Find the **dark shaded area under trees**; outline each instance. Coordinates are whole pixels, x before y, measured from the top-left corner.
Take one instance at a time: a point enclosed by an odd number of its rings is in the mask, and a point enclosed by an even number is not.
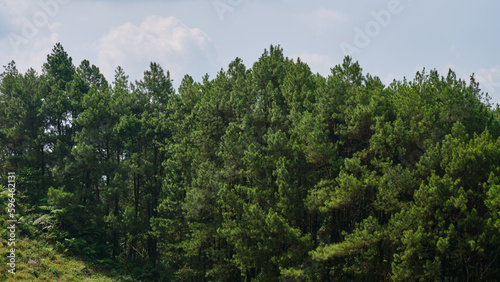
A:
[[[124,271],[126,261],[136,279],[146,279],[146,260],[148,281],[293,281],[404,280],[493,280],[500,277],[500,110],[491,106],[472,75],[468,84],[451,71],[443,78],[435,70],[418,72],[413,80],[395,81],[386,87],[378,77],[363,74],[360,65],[348,57],[326,77],[313,73],[305,63],[285,58],[280,46],[271,46],[249,70],[238,57],[212,79],[206,76],[199,83],[187,74],[175,92],[169,72],[152,62],[142,80],[131,83],[122,68],[118,67],[110,84],[94,65],[85,60],[77,68],[61,45],[57,44],[43,66],[42,75],[30,69],[24,74],[19,73],[14,62],[8,64],[0,78],[0,164],[5,178],[8,171],[15,171],[18,178],[18,200],[22,206],[21,235],[43,237],[61,251],[99,261],[103,266]],[[1,208],[6,206],[6,197],[2,196]]]

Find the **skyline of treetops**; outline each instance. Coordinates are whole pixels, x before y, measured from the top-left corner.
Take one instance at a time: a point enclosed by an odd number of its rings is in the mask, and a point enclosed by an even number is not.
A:
[[[306,63],[286,57],[280,45],[271,45],[249,68],[237,57],[213,78],[206,75],[198,82],[187,73],[175,90],[168,70],[153,61],[141,80],[131,82],[124,69],[117,67],[114,78],[108,81],[96,66],[84,59],[77,67],[59,42],[47,57],[40,74],[31,69],[21,74],[12,60],[0,76],[0,186],[0,207],[6,211],[8,204],[7,173],[13,171],[17,175],[16,212],[18,239],[40,240],[60,253],[90,262],[110,278],[127,281],[135,279],[155,281],[264,281],[495,280],[500,274],[500,108],[492,106],[472,74],[469,81],[461,80],[451,69],[444,77],[435,70],[417,72],[412,79],[396,80],[385,86],[377,75],[364,74],[359,63],[347,55],[326,77],[312,72]],[[28,257],[21,253],[16,264],[25,279],[36,279],[28,264]],[[0,280],[8,279],[6,247],[2,245]],[[7,216],[2,212],[1,236],[7,240]]]

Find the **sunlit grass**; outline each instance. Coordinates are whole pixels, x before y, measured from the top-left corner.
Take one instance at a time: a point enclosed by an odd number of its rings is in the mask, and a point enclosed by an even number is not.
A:
[[[16,242],[15,248],[16,250],[16,274],[12,274],[8,272],[7,258],[9,247],[6,241],[2,242],[0,262],[0,281],[117,281],[116,278],[111,278],[97,272],[93,269],[85,262],[78,259],[60,254],[48,244],[38,240],[21,239]]]

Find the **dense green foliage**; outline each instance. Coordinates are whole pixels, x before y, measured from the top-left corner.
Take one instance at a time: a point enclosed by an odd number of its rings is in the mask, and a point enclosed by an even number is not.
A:
[[[15,171],[18,178],[18,193],[23,236],[40,236],[61,251],[108,263],[108,267],[127,268],[135,278],[159,281],[325,281],[352,280],[492,280],[500,276],[500,109],[492,107],[472,76],[467,84],[451,71],[443,78],[435,70],[418,72],[413,80],[395,81],[386,87],[378,77],[363,74],[359,64],[348,57],[326,77],[313,73],[305,63],[285,58],[280,46],[271,46],[249,70],[238,57],[212,80],[206,75],[201,83],[186,74],[176,93],[169,73],[153,62],[142,80],[131,83],[123,70],[118,66],[113,82],[108,83],[97,67],[84,60],[77,68],[61,45],[57,44],[44,65],[42,75],[30,70],[24,74],[18,73],[14,61],[4,68],[0,86],[0,164],[4,173]]]

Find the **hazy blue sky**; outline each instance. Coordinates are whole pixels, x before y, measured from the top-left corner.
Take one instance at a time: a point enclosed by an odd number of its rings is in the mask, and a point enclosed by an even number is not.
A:
[[[169,70],[176,86],[185,74],[189,74],[199,81],[206,72],[212,77],[237,57],[242,58],[246,66],[251,67],[269,45],[281,44],[286,56],[306,61],[313,71],[327,76],[334,65],[341,63],[347,53],[359,62],[365,73],[379,76],[386,85],[394,79],[412,78],[421,68],[436,69],[445,77],[450,67],[460,77],[469,80],[469,76],[474,73],[483,91],[488,92],[494,103],[500,103],[500,1],[494,0],[471,1],[451,0],[432,1],[428,0],[370,0],[336,1],[328,0],[306,1],[284,0],[216,0],[126,1],[110,0],[94,1],[72,0],[0,0],[0,64],[5,65],[13,59],[23,73],[29,66],[39,71],[55,43],[60,41],[77,67],[84,58],[98,66],[110,82],[117,66],[122,66],[132,81],[138,79],[151,61],[159,62],[165,70]]]

